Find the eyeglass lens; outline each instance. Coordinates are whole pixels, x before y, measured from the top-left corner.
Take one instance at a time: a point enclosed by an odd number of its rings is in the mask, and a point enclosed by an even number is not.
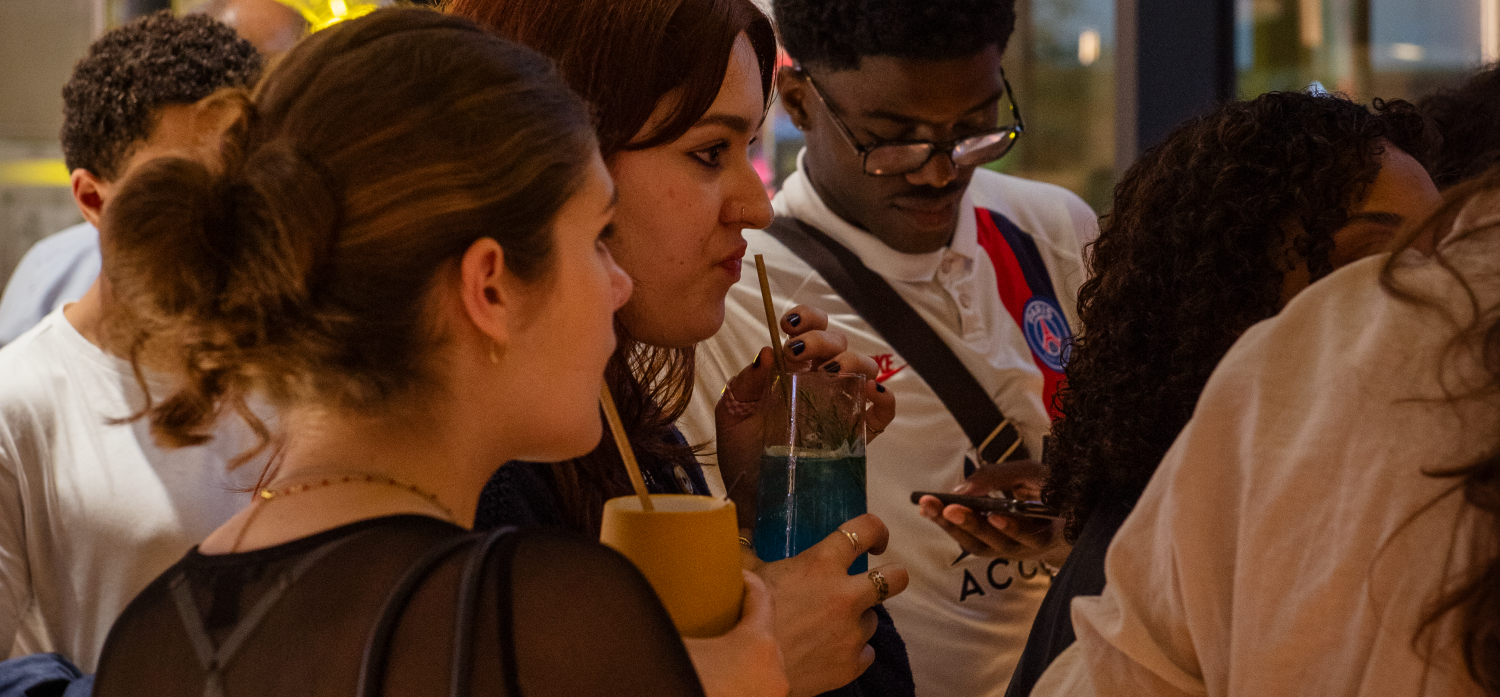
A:
[[[938,148],[931,143],[909,143],[879,146],[869,151],[865,159],[865,172],[874,175],[887,175],[904,174],[918,170],[928,162]],[[1016,129],[1010,128],[1002,131],[982,135],[960,141],[953,146],[950,157],[956,166],[973,166],[993,161],[1004,156],[1017,140],[1018,133]]]

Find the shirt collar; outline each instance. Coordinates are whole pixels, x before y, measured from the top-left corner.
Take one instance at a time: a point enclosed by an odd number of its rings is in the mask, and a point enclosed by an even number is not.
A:
[[[796,171],[786,179],[774,202],[777,214],[793,216],[816,227],[850,250],[869,268],[887,279],[908,282],[927,282],[935,279],[945,259],[961,257],[971,269],[979,251],[977,239],[977,225],[973,211],[972,192],[966,191],[960,205],[960,214],[954,237],[948,246],[930,253],[908,254],[894,250],[869,233],[844,220],[828,208],[816,191],[805,172],[805,147],[798,155]]]

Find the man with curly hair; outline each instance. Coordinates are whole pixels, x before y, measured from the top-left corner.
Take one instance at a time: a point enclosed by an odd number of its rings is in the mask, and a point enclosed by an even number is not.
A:
[[[1001,59],[1016,21],[1013,0],[777,0],[774,9],[792,65],[781,70],[779,85],[786,110],[807,139],[797,167],[773,202],[777,217],[809,227],[885,281],[948,348],[1014,430],[993,419],[1007,439],[1038,455],[1050,423],[1048,406],[1066,355],[1066,341],[1078,325],[1073,301],[1083,277],[1079,240],[1093,237],[1097,218],[1079,197],[1059,187],[996,173],[979,167],[1004,155],[1022,131],[1019,109],[1002,72]],[[828,311],[829,327],[848,336],[848,350],[873,357],[883,370],[880,387],[897,391],[901,405],[895,420],[867,452],[867,508],[887,523],[892,539],[884,559],[905,565],[911,578],[909,590],[885,605],[906,642],[918,696],[961,697],[1002,694],[1050,579],[1042,559],[1057,561],[1066,548],[1044,544],[1061,536],[1051,525],[1008,548],[1006,558],[971,557],[924,520],[910,500],[913,491],[950,491],[974,471],[976,442],[942,398],[896,346],[902,337],[885,337],[816,269],[775,236],[779,223],[768,232],[746,231],[750,254],[763,254],[779,308],[804,304]],[[699,347],[696,389],[684,429],[694,441],[712,439],[716,396],[764,342],[764,312],[754,274],[731,289],[722,331]],[[718,462],[739,506],[754,508],[754,463]],[[1041,486],[1034,463],[1025,469],[1034,488]],[[728,394],[755,394],[730,383]],[[1001,459],[1003,446],[985,459]]]
[[[244,474],[229,475],[227,464],[247,439],[230,434],[205,446],[167,452],[158,448],[144,429],[114,421],[139,411],[145,404],[120,337],[106,336],[100,322],[110,311],[108,244],[104,244],[103,268],[81,300],[54,311],[0,351],[0,655],[53,651],[91,672],[110,626],[128,602],[151,580],[246,503]],[[65,118],[62,140],[76,201],[86,220],[108,240],[109,228],[100,224],[112,192],[137,165],[157,157],[176,156],[216,161],[222,132],[239,112],[235,99],[195,104],[220,89],[249,86],[261,72],[261,56],[230,28],[202,14],[178,18],[164,12],[136,20],[97,39],[64,88]],[[78,233],[98,250],[92,226]]]
[[[86,221],[41,240],[20,261],[0,298],[0,345],[8,344],[56,309],[81,297],[93,285],[100,269],[97,220],[112,187],[131,163],[150,158],[175,146],[174,136],[189,105],[224,87],[250,87],[260,74],[262,59],[252,46],[206,15],[177,19],[164,12],[141,19],[101,37],[78,64],[64,90],[64,123],[61,136],[65,164],[71,172],[73,196]]]

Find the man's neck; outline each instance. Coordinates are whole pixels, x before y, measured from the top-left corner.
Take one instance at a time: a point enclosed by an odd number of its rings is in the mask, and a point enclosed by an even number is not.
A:
[[[108,351],[101,338],[101,329],[105,312],[104,292],[101,280],[96,280],[79,300],[64,307],[63,312],[65,319],[88,341],[102,350]]]

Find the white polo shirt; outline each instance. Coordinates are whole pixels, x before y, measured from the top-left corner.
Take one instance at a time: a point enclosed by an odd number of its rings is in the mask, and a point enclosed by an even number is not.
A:
[[[961,549],[935,525],[921,517],[909,499],[912,491],[947,491],[961,483],[970,440],[937,396],[891,347],[835,293],[818,273],[764,231],[746,231],[749,258],[763,253],[778,314],[802,303],[827,311],[831,328],[847,335],[850,350],[872,356],[882,368],[882,383],[897,396],[897,418],[867,450],[868,511],[877,514],[892,531],[888,552],[870,563],[901,562],[912,575],[909,589],[886,604],[906,642],[921,697],[1003,695],[1050,578],[1036,563],[969,557],[955,565]],[[1019,429],[1031,452],[1038,455],[1051,423],[1042,401],[1043,378],[1023,333],[1001,300],[994,265],[978,240],[977,208],[999,213],[1031,236],[1044,262],[1068,324],[1077,332],[1076,291],[1084,277],[1078,242],[1096,235],[1097,217],[1079,197],[1058,187],[978,169],[964,198],[958,226],[950,246],[928,254],[900,254],[832,213],[814,191],[800,163],[773,202],[777,215],[795,217],[819,229],[858,255],[865,265],[882,276],[930,324]],[[755,272],[747,272],[728,294],[725,323],[717,335],[698,346],[695,394],[680,425],[690,442],[706,442],[715,437],[713,410],[725,382],[750,363],[766,341],[764,311]],[[717,467],[709,466],[710,482],[717,479]]]

